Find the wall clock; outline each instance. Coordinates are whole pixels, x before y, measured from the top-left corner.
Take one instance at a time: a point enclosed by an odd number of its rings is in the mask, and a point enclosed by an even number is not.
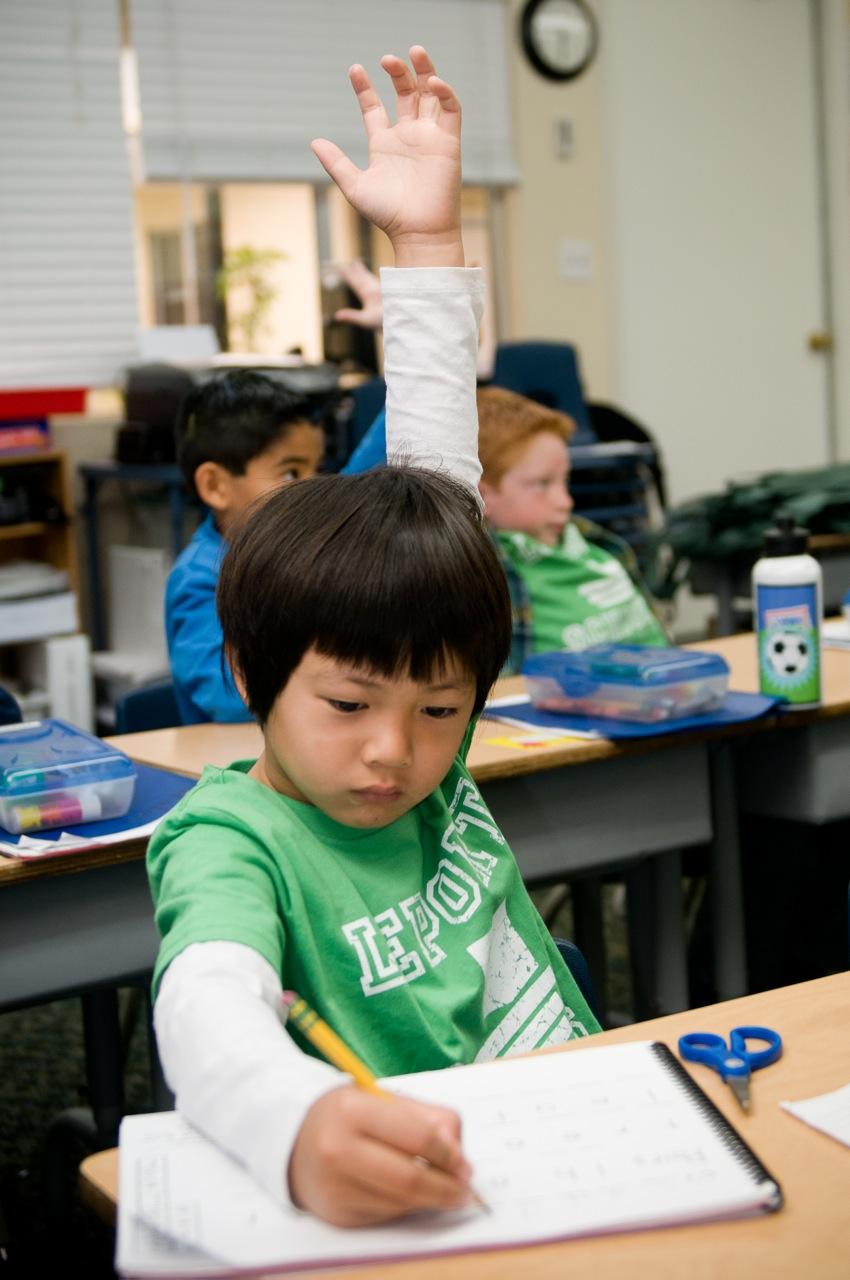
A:
[[[555,81],[567,81],[577,76],[586,69],[594,57],[598,43],[598,29],[594,15],[583,0],[528,0],[521,13],[520,28],[523,51],[531,64],[542,76]]]

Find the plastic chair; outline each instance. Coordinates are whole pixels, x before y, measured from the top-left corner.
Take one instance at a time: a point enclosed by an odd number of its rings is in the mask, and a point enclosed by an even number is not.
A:
[[[564,939],[554,939],[557,948],[597,1021],[602,1025],[602,1018],[586,959],[577,945],[571,941]]]
[[[181,723],[173,682],[169,680],[145,686],[123,695],[116,701],[116,735],[177,726]]]
[[[386,384],[382,377],[374,377],[351,389],[349,395],[352,402],[352,410],[347,424],[348,446],[349,455],[354,450],[384,405],[386,397]]]
[[[22,722],[22,714],[19,705],[13,696],[4,688],[0,685],[0,726],[18,723]]]
[[[596,441],[582,386],[576,350],[569,344],[541,341],[502,343],[497,346],[492,381],[496,385],[568,414],[575,421],[577,430],[572,439],[572,444],[588,444]]]

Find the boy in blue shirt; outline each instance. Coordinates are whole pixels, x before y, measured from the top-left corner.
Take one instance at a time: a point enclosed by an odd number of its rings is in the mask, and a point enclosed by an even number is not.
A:
[[[204,502],[209,512],[172,568],[166,588],[165,627],[176,696],[183,724],[205,721],[241,722],[252,718],[223,664],[221,629],[215,607],[215,591],[227,533],[235,520],[249,504],[280,486],[317,474],[325,448],[321,430],[309,421],[307,402],[264,375],[238,370],[194,388],[181,407],[176,426],[178,459],[187,488]]]
[[[230,372],[193,390],[182,405],[176,425],[178,456],[186,486],[207,505],[208,513],[173,566],[166,586],[165,627],[175,692],[183,724],[209,721],[235,723],[252,719],[223,662],[221,629],[215,606],[215,592],[228,529],[249,504],[278,487],[316,474],[324,455],[323,432],[310,422],[307,402],[264,375],[249,371]],[[344,469],[347,474],[366,470],[385,460],[384,419],[383,409]]]
[[[268,1191],[339,1225],[366,1225],[420,1210],[463,1206],[472,1195],[457,1115],[444,1108],[370,1094],[312,1054],[309,1045],[280,1026],[282,987],[295,988],[378,1074],[396,1074],[525,1051],[595,1031],[598,1026],[527,895],[514,858],[464,765],[472,728],[510,647],[510,612],[504,577],[481,519],[475,446],[475,361],[482,292],[480,272],[465,270],[459,227],[459,104],[420,46],[411,49],[414,73],[397,57],[381,59],[396,88],[399,122],[392,128],[362,66],[350,69],[369,138],[369,167],[361,172],[329,141],[314,142],[314,152],[357,210],[388,232],[398,269],[384,272],[388,467],[357,476],[315,477],[272,493],[232,534],[218,590],[225,648],[243,694],[264,730],[260,759],[211,770],[166,819],[150,842],[148,865],[162,943],[155,974],[155,1020],[161,1058],[179,1108],[194,1125],[243,1163]]]

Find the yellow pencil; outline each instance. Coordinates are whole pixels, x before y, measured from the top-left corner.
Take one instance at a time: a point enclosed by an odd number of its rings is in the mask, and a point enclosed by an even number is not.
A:
[[[287,1021],[297,1028],[314,1047],[318,1049],[331,1065],[350,1075],[357,1086],[371,1093],[389,1100],[396,1100],[395,1095],[381,1088],[371,1071],[341,1039],[297,993],[286,990],[283,994],[283,1003],[287,1012]],[[486,1203],[471,1186],[471,1193],[476,1203],[487,1212],[491,1212]]]
[[[380,1088],[374,1076],[367,1067],[316,1012],[300,997],[294,992],[286,991],[283,998],[288,1011],[287,1021],[298,1029],[331,1064],[351,1076],[357,1085],[371,1093],[387,1098],[394,1097],[389,1092]]]

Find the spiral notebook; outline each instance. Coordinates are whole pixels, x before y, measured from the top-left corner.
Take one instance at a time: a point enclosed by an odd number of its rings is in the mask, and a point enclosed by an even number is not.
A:
[[[463,1118],[464,1150],[474,1169],[475,1186],[491,1210],[422,1215],[380,1228],[343,1230],[281,1206],[259,1189],[244,1169],[206,1141],[173,1112],[125,1118],[121,1125],[117,1267],[123,1276],[216,1275],[352,1264],[531,1244],[577,1236],[752,1215],[779,1209],[783,1198],[777,1181],[663,1043],[636,1042],[540,1055],[394,1078],[384,1084],[398,1093],[456,1108]]]

